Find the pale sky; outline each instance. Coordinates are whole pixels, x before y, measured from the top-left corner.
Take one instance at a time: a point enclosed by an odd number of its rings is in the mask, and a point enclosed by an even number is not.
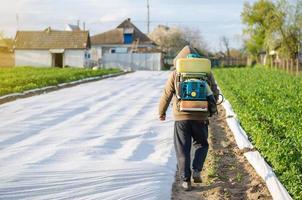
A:
[[[19,17],[19,30],[42,30],[49,26],[55,29],[63,29],[67,23],[76,24],[78,20],[86,22],[86,29],[89,29],[91,35],[97,34],[116,27],[119,23],[128,18],[130,18],[135,25],[144,32],[147,33],[147,11],[146,4],[147,0],[0,0],[0,31],[4,31],[6,36],[14,36],[18,26],[17,19],[17,14]],[[160,24],[171,26],[182,26],[195,28],[200,30],[202,36],[207,43],[211,50],[216,51],[220,50],[219,39],[222,36],[227,36],[231,41],[231,47],[239,47],[241,44],[239,37],[242,32],[242,26],[240,17],[243,7],[244,0],[187,0],[183,1],[179,0],[149,0],[150,4],[150,30]],[[253,2],[256,0],[248,0],[248,2]]]

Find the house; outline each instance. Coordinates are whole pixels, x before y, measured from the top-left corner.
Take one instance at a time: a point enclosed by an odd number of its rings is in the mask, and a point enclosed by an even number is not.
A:
[[[43,31],[17,31],[15,38],[15,66],[26,66],[49,67],[53,66],[60,67],[68,66],[77,67],[82,67],[86,66],[86,64],[90,57],[89,51],[90,47],[90,39],[88,31],[65,31],[53,30],[49,27]]]
[[[14,40],[9,38],[4,38],[0,37],[0,67],[13,67],[14,65],[14,54],[13,52]]]
[[[0,38],[0,52],[2,50],[6,50],[7,49],[7,45],[5,41],[4,40]]]
[[[13,39],[5,38],[0,38],[0,51],[11,52],[13,51],[14,40]]]
[[[104,54],[109,53],[118,53],[149,52],[160,52],[156,48],[157,46],[149,37],[142,32],[132,23],[130,18],[128,18],[119,25],[114,29],[95,35],[91,37],[91,42],[92,48],[96,49],[99,58],[102,58]]]

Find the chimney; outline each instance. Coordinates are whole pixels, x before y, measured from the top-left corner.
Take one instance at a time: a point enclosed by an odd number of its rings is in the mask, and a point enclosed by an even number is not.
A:
[[[51,31],[51,27],[49,25],[49,27],[45,29],[45,31],[48,35]]]
[[[127,18],[128,21],[131,21],[131,18]]]
[[[83,31],[85,31],[85,22],[83,22]]]

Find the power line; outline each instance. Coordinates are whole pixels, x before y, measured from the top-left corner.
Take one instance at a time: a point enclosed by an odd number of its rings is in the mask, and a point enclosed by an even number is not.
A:
[[[192,20],[184,21],[177,21],[161,20],[156,20],[150,21],[152,20],[147,21],[143,20],[130,20],[134,23],[147,23],[147,26],[150,26],[150,24],[156,24],[154,23],[163,24],[186,24],[184,23],[191,24],[198,24],[213,23],[210,21],[196,21]],[[109,21],[95,21],[88,23],[91,24],[96,24],[101,23],[106,24],[115,23],[119,23],[122,21],[120,20],[111,20]]]

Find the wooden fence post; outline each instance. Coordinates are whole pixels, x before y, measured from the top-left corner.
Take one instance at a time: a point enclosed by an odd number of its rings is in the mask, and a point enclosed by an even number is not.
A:
[[[300,73],[299,72],[299,61],[297,57],[296,62],[296,74]]]
[[[275,62],[275,69],[278,69],[278,64],[277,60],[273,61]]]
[[[289,62],[287,58],[286,60],[286,70],[288,73],[289,69]]]

